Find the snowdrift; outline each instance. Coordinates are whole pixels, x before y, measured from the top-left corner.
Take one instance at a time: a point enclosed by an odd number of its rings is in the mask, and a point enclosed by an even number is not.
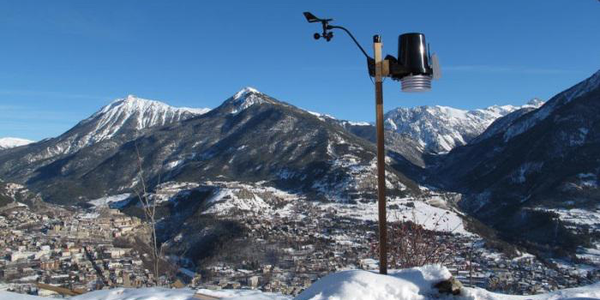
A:
[[[352,270],[331,274],[319,280],[295,298],[283,295],[259,292],[254,290],[222,290],[218,291],[204,290],[199,290],[202,294],[211,295],[226,300],[427,300],[431,299],[478,300],[571,300],[600,299],[600,283],[584,287],[563,290],[550,293],[532,296],[518,296],[493,293],[480,288],[464,288],[460,296],[452,296],[440,295],[433,285],[440,281],[448,279],[452,276],[446,268],[438,266],[427,266],[423,267],[393,271],[386,276],[372,272],[360,270]],[[95,291],[69,299],[76,300],[193,300],[193,296],[196,291],[188,289],[173,289],[155,288],[127,289],[119,289]],[[0,300],[41,300],[50,298],[45,298],[0,291]]]
[[[327,276],[316,282],[293,300],[332,300],[336,299],[353,300],[415,299],[426,299],[430,295],[436,294],[431,286],[438,282],[450,278],[451,276],[447,269],[434,266],[425,266],[427,267],[409,269],[389,272],[389,276],[381,275],[376,273],[359,270],[344,271]]]

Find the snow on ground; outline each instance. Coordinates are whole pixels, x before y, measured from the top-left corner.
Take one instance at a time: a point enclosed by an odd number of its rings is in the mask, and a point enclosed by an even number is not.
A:
[[[49,299],[47,298],[34,296],[22,294],[12,293],[10,292],[0,291],[0,300],[38,300]]]
[[[239,209],[245,211],[253,211],[258,212],[264,209],[268,211],[270,210],[270,206],[264,202],[264,200],[256,195],[249,195],[247,198],[240,195],[234,190],[227,188],[221,188],[207,201],[210,206],[204,213],[207,214],[219,214],[228,213],[234,209]]]
[[[188,194],[191,190],[199,188],[200,184],[191,182],[182,182],[170,181],[158,185],[155,189],[154,193],[150,195],[150,200],[157,203],[161,203],[169,201],[177,201],[177,196]]]
[[[567,228],[577,231],[579,227],[587,227],[592,233],[596,233],[600,232],[600,207],[596,207],[595,209],[575,209],[577,208],[569,209],[565,208],[543,209],[539,210],[550,211],[558,214],[559,219],[565,223]],[[600,241],[596,240],[593,244],[592,248],[586,248],[580,247],[577,251],[577,257],[589,261],[589,262],[600,263]]]
[[[418,201],[412,198],[390,198],[387,203],[388,205],[388,221],[392,222],[401,220],[408,221],[412,221],[425,227],[425,229],[446,232],[450,232],[471,235],[465,228],[462,219],[457,212],[437,207],[422,201]],[[369,203],[359,203],[355,204],[342,204],[336,203],[320,204],[324,209],[331,208],[337,210],[337,215],[362,220],[378,221],[378,207],[375,202]]]
[[[269,293],[265,293],[255,290],[220,290],[218,291],[203,289],[197,291],[202,294],[221,298],[225,300],[289,300],[293,299],[289,296],[285,296],[280,294]]]
[[[598,207],[593,210],[587,209],[578,209],[574,208],[570,209],[563,208],[551,209],[542,209],[544,210],[554,212],[558,214],[560,219],[568,224],[581,225],[587,225],[592,232],[600,231],[600,207]]]
[[[375,272],[360,270],[351,270],[334,273],[320,279],[295,298],[279,294],[265,293],[255,290],[197,290],[201,294],[217,297],[223,300],[392,300],[432,300],[437,299],[470,300],[571,300],[600,299],[600,283],[584,287],[561,290],[545,294],[536,295],[520,296],[493,293],[479,288],[464,288],[459,296],[442,295],[432,286],[441,281],[450,278],[451,274],[445,267],[435,266],[425,266],[416,268],[400,270],[390,270],[388,275],[381,275]],[[188,289],[143,288],[139,289],[130,289],[118,288],[116,289],[95,291],[82,295],[68,298],[74,300],[192,300],[196,291]],[[0,291],[0,300],[42,300],[47,298],[17,294],[9,292]]]
[[[600,252],[599,245],[597,244],[593,246],[596,248],[585,248],[581,247],[577,249],[577,253],[576,256],[581,259],[583,259],[596,264],[600,264]],[[593,270],[597,269],[597,267],[589,267]]]
[[[191,299],[195,291],[190,289],[176,289],[154,288],[132,289],[118,288],[116,289],[95,291],[79,296],[68,298],[74,300],[164,300],[186,300]]]
[[[202,213],[207,214],[229,214],[233,209],[249,212],[260,213],[268,216],[273,210],[272,203],[277,202],[290,202],[293,200],[298,200],[298,196],[272,187],[264,186],[259,182],[253,185],[236,182],[211,182],[209,181],[205,183],[210,186],[213,185],[220,187],[207,201],[207,210]],[[288,214],[290,208],[288,204],[276,211],[281,214]]]
[[[293,300],[335,300],[339,299],[348,300],[373,300],[396,299],[426,299],[437,294],[432,285],[440,281],[450,278],[451,274],[447,269],[434,266],[425,266],[427,267],[409,269],[389,272],[390,276],[381,275],[373,272],[358,270],[345,271],[329,275],[323,278],[315,283],[295,298]]]
[[[466,288],[464,297],[458,297],[454,299],[490,300],[585,300],[600,299],[600,283],[578,288],[566,289],[545,294],[522,296],[509,295],[490,292],[480,288]]]
[[[117,203],[125,200],[130,197],[130,194],[120,194],[116,195],[113,195],[96,199],[94,200],[88,201],[88,204],[92,205],[95,208],[107,207],[113,203]]]

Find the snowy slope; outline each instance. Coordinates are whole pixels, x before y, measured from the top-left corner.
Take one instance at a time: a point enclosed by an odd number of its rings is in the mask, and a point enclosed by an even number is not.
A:
[[[462,288],[461,295],[451,296],[440,294],[433,286],[438,282],[449,279],[451,275],[447,268],[436,266],[425,266],[416,268],[400,270],[390,270],[388,275],[381,275],[374,272],[359,270],[349,270],[331,274],[317,281],[303,292],[294,298],[278,294],[264,293],[254,290],[220,290],[216,291],[203,289],[197,291],[204,295],[216,297],[225,300],[374,300],[426,300],[431,299],[476,300],[571,300],[600,299],[600,283],[584,287],[561,290],[545,294],[524,296],[517,296],[493,293],[479,288]],[[68,298],[74,300],[192,300],[196,291],[188,289],[143,288],[139,289],[130,289],[118,288],[116,289],[95,291],[82,295]],[[45,298],[0,291],[0,300],[41,300]]]
[[[206,113],[209,109],[176,108],[158,101],[143,99],[130,95],[125,98],[115,100],[88,118],[80,122],[68,131],[58,137],[42,141],[32,153],[26,154],[24,158],[30,163],[49,159],[53,160],[64,155],[72,154],[84,148],[106,141],[117,138],[127,141],[131,140],[140,135],[142,131],[151,128],[175,123]]]
[[[35,142],[30,140],[18,138],[8,137],[4,138],[0,138],[0,150],[12,148],[26,145]]]
[[[251,87],[245,87],[239,91],[234,95],[230,98],[225,101],[219,108],[222,111],[235,115],[247,109],[252,106],[265,103],[269,103],[273,104],[274,102],[269,99],[262,93],[256,89]]]
[[[532,296],[517,296],[493,293],[479,288],[463,288],[461,294],[457,296],[441,295],[433,286],[440,281],[448,279],[452,276],[446,268],[437,266],[426,266],[417,268],[389,271],[388,276],[360,270],[344,271],[326,276],[314,284],[293,300],[381,300],[386,299],[409,300],[443,299],[486,300],[536,300],[597,299],[600,295],[600,283],[586,287],[570,289]]]
[[[472,234],[466,230],[460,213],[448,207],[444,208],[439,197],[433,196],[425,201],[420,201],[413,198],[408,198],[388,197],[388,206],[397,208],[389,208],[388,221],[391,222],[409,220],[421,225],[428,230],[468,235]],[[331,208],[335,210],[337,215],[359,220],[363,220],[378,221],[378,208],[376,203],[359,203],[353,205],[334,203],[319,204],[320,207],[327,209]]]
[[[532,115],[527,118],[522,118],[508,128],[504,134],[504,141],[506,142],[518,135],[522,134],[544,120],[559,108],[571,102],[572,100],[577,98],[600,87],[600,70],[592,76],[569,89],[559,94],[552,99],[547,104],[542,106],[539,110],[535,111]]]
[[[600,70],[590,77],[551,98],[541,107],[522,114],[518,111],[496,121],[489,129],[466,146],[453,149],[432,172],[444,180],[444,187],[462,191],[465,196],[460,204],[465,211],[513,240],[524,240],[530,245],[538,244],[540,248],[550,245],[573,254],[579,251],[576,247],[589,245],[588,241],[595,236],[587,232],[589,226],[596,223],[595,216],[600,195],[598,180],[600,172],[598,123],[600,125]],[[560,228],[550,233],[546,228]],[[575,218],[586,222],[574,222]]]
[[[161,126],[190,118],[194,116],[206,113],[209,109],[176,108],[161,102],[157,101],[139,98],[130,94],[125,98],[115,100],[94,114],[89,118],[81,122],[81,125],[89,123],[93,123],[95,127],[83,140],[93,143],[108,139],[119,133],[124,127],[130,127],[127,129],[141,130],[152,127]]]
[[[523,108],[538,107],[544,103],[538,99],[533,99],[523,106],[514,106],[510,105],[498,106],[493,106],[483,109],[478,109],[469,111],[443,106],[422,106],[411,108],[397,108],[386,113],[385,118],[385,125],[387,129],[406,134],[412,137],[429,151],[435,153],[442,153],[447,152],[457,146],[464,145],[477,136],[485,131],[495,120],[508,114]]]
[[[144,173],[170,181],[203,182],[207,180],[216,181],[249,182],[267,181],[282,190],[292,190],[310,193],[317,198],[349,203],[358,199],[374,199],[376,186],[372,180],[376,170],[375,148],[372,143],[353,134],[341,126],[327,122],[308,112],[273,98],[252,88],[244,88],[230,97],[219,106],[205,114],[195,117],[187,110],[174,108],[162,103],[130,96],[113,102],[59,137],[47,140],[0,155],[0,176],[15,182],[24,183],[50,201],[72,202],[75,198],[85,202],[111,195],[129,193],[131,186],[135,185],[138,171],[132,160],[138,154],[131,141],[136,141],[137,150],[144,160]],[[390,168],[386,175],[390,195],[399,196],[418,190],[416,184],[397,170]],[[222,199],[236,199],[225,194],[218,194],[215,203],[230,203]],[[392,166],[399,158],[391,157],[388,162]],[[260,199],[256,197],[254,204],[260,208]]]

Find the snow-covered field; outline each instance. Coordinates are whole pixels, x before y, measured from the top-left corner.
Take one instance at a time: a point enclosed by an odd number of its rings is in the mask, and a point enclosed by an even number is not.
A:
[[[109,207],[112,204],[121,202],[129,198],[132,194],[121,194],[104,197],[96,199],[87,202],[95,208]]]
[[[276,201],[290,202],[299,198],[299,196],[291,194],[281,190],[272,187],[264,186],[260,183],[253,185],[236,182],[208,182],[207,184],[221,187],[207,200],[207,210],[203,213],[210,214],[229,214],[233,209],[249,212],[260,213],[268,216],[274,209],[271,204]],[[279,211],[282,215],[289,213],[285,207]]]
[[[539,208],[539,210],[553,212],[557,214],[559,219],[565,223],[566,227],[576,232],[582,227],[586,228],[592,233],[596,233],[600,232],[600,206],[593,209],[565,208],[555,208],[551,209],[545,208]],[[594,240],[592,243],[592,248],[579,248],[577,252],[577,257],[588,261],[595,264],[600,263],[600,241]],[[585,266],[578,266],[581,270]]]
[[[429,299],[480,300],[569,300],[600,299],[600,283],[584,287],[564,290],[532,296],[517,296],[493,293],[477,288],[463,288],[460,295],[452,296],[440,294],[433,286],[440,281],[450,278],[451,274],[446,268],[437,266],[426,266],[424,267],[392,271],[387,276],[363,270],[348,270],[329,275],[316,282],[295,298],[278,294],[264,293],[254,290],[200,290],[196,292],[226,300],[393,300],[425,300]],[[175,289],[153,288],[131,289],[118,288],[118,289],[96,291],[70,298],[74,300],[192,300],[196,291],[189,289]],[[24,295],[0,291],[0,300],[41,300],[46,298]]]
[[[433,205],[436,199],[432,199],[428,202],[419,201],[412,198],[390,198],[387,203],[388,205],[388,221],[392,222],[401,220],[408,221],[412,221],[423,226],[427,229],[436,231],[457,233],[469,235],[470,234],[465,228],[461,216],[456,212],[450,209],[443,208],[437,203]],[[378,207],[376,203],[372,202],[371,203],[343,204],[336,203],[318,204],[324,208],[332,208],[336,210],[338,215],[360,220],[365,220],[378,221]]]
[[[573,208],[569,209],[564,208],[558,209],[545,209],[548,211],[554,212],[558,214],[560,219],[568,224],[577,225],[582,225],[589,226],[589,229],[593,232],[600,231],[600,207],[598,207],[594,210]]]
[[[251,185],[238,182],[207,182],[207,185],[216,185],[221,187],[210,198],[207,202],[207,210],[203,213],[216,214],[228,214],[234,209],[258,213],[266,217],[276,213],[280,216],[288,216],[293,215],[302,219],[302,214],[293,214],[294,202],[306,199],[299,199],[300,196],[282,191],[275,188],[259,185]],[[388,221],[410,221],[423,225],[426,229],[443,232],[448,232],[471,235],[464,227],[463,220],[459,212],[453,209],[440,196],[430,196],[425,199],[405,198],[388,198]],[[316,202],[309,202],[323,210],[334,211],[336,215],[363,221],[378,221],[378,206],[376,202],[359,202],[352,204],[332,202],[328,203]],[[272,206],[274,200],[287,205]]]

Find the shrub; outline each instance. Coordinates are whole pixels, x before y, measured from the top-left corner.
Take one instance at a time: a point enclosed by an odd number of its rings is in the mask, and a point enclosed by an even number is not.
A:
[[[388,259],[389,267],[394,268],[409,268],[432,264],[444,264],[450,260],[454,252],[451,245],[445,243],[443,238],[446,233],[441,233],[434,230],[429,230],[420,224],[416,217],[415,213],[413,213],[413,219],[409,220],[405,217],[401,218],[402,221],[392,222],[388,223]],[[446,214],[439,215],[435,213],[426,219],[433,219],[435,228],[439,228],[443,223],[447,222],[447,218]],[[374,255],[378,257],[379,251],[379,241],[374,241],[371,246],[371,250]]]

